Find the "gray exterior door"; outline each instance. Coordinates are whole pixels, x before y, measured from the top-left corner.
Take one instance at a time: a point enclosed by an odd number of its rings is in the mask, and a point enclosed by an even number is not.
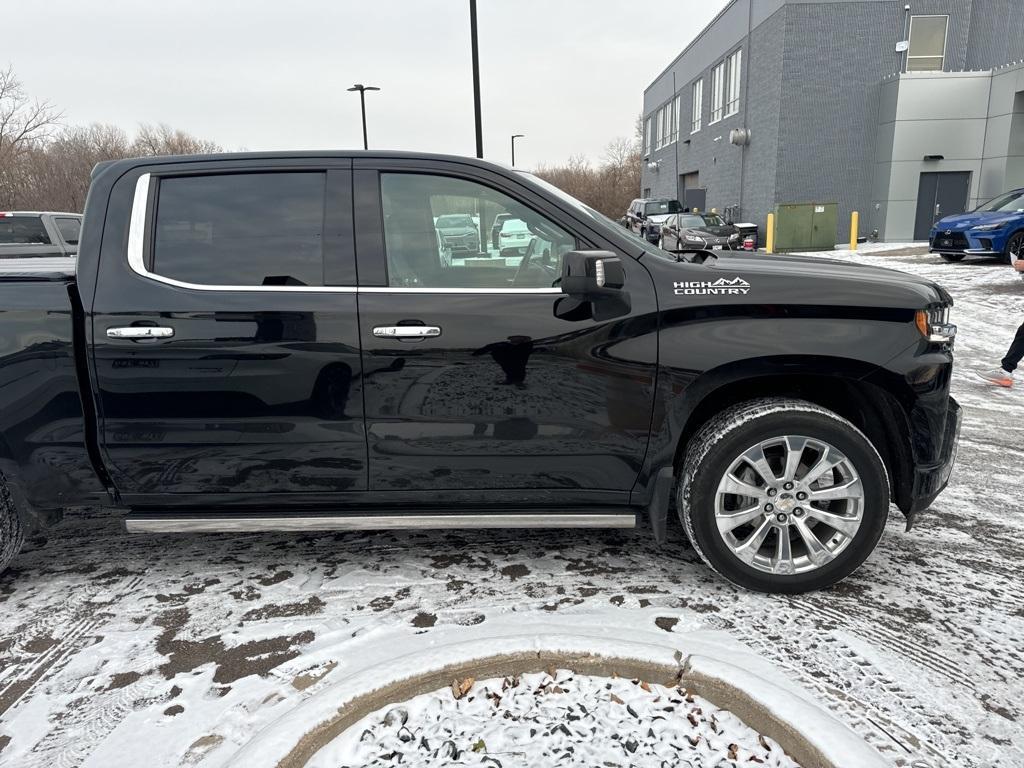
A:
[[[914,240],[927,240],[931,228],[935,221],[945,216],[964,212],[967,205],[971,172],[925,172],[920,174],[919,188],[914,233]]]

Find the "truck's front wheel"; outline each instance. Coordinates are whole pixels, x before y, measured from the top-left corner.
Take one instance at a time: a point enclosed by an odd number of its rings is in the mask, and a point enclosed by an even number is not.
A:
[[[709,421],[689,443],[679,482],[678,509],[688,536],[698,553],[715,570],[737,585],[764,592],[796,593],[828,586],[844,578],[860,566],[878,543],[888,515],[889,491],[885,468],[874,446],[853,424],[824,408],[802,400],[769,398],[736,405]]]
[[[5,479],[0,474],[0,574],[4,571],[20,550],[24,541],[24,531],[16,508]]]

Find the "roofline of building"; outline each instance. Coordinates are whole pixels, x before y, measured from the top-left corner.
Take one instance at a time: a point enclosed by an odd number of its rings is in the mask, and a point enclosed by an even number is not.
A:
[[[730,0],[719,12],[687,45],[650,83],[644,90],[644,95],[668,72],[672,69],[675,65],[707,32],[732,6],[736,4],[739,0]]]

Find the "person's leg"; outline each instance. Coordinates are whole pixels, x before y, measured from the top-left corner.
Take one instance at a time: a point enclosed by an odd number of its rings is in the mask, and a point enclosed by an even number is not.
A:
[[[1006,355],[1001,362],[1000,367],[994,369],[977,371],[977,375],[992,384],[1008,388],[1014,386],[1014,372],[1024,357],[1024,322],[1018,329]]]
[[[1001,362],[1002,367],[1005,371],[1013,373],[1024,357],[1024,323],[1022,323],[1018,329],[1014,338],[1006,355]]]

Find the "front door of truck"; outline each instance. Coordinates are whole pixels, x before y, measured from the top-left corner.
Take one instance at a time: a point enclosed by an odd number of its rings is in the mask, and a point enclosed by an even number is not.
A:
[[[482,169],[456,163],[356,160],[354,165],[357,256],[360,276],[360,325],[371,490],[421,502],[486,501],[497,490],[505,504],[555,500],[624,502],[636,478],[647,445],[657,351],[653,290],[648,273],[632,258],[623,256],[632,308],[601,322],[584,313],[568,311],[569,303],[557,287],[563,254],[574,249],[604,247],[586,227],[531,188]],[[503,221],[497,244],[484,235],[480,253],[453,252],[435,223],[439,215],[468,215],[482,235],[490,232],[496,218]]]
[[[105,233],[91,321],[102,450],[116,487],[130,504],[186,502],[189,494],[201,494],[206,504],[223,494],[225,504],[266,506],[304,498],[313,503],[336,498],[337,492],[365,490],[367,477],[351,219],[351,173],[348,160],[309,160],[281,162],[240,161],[230,173],[220,164],[185,163],[155,166],[118,182],[111,203],[131,211],[130,231]]]

